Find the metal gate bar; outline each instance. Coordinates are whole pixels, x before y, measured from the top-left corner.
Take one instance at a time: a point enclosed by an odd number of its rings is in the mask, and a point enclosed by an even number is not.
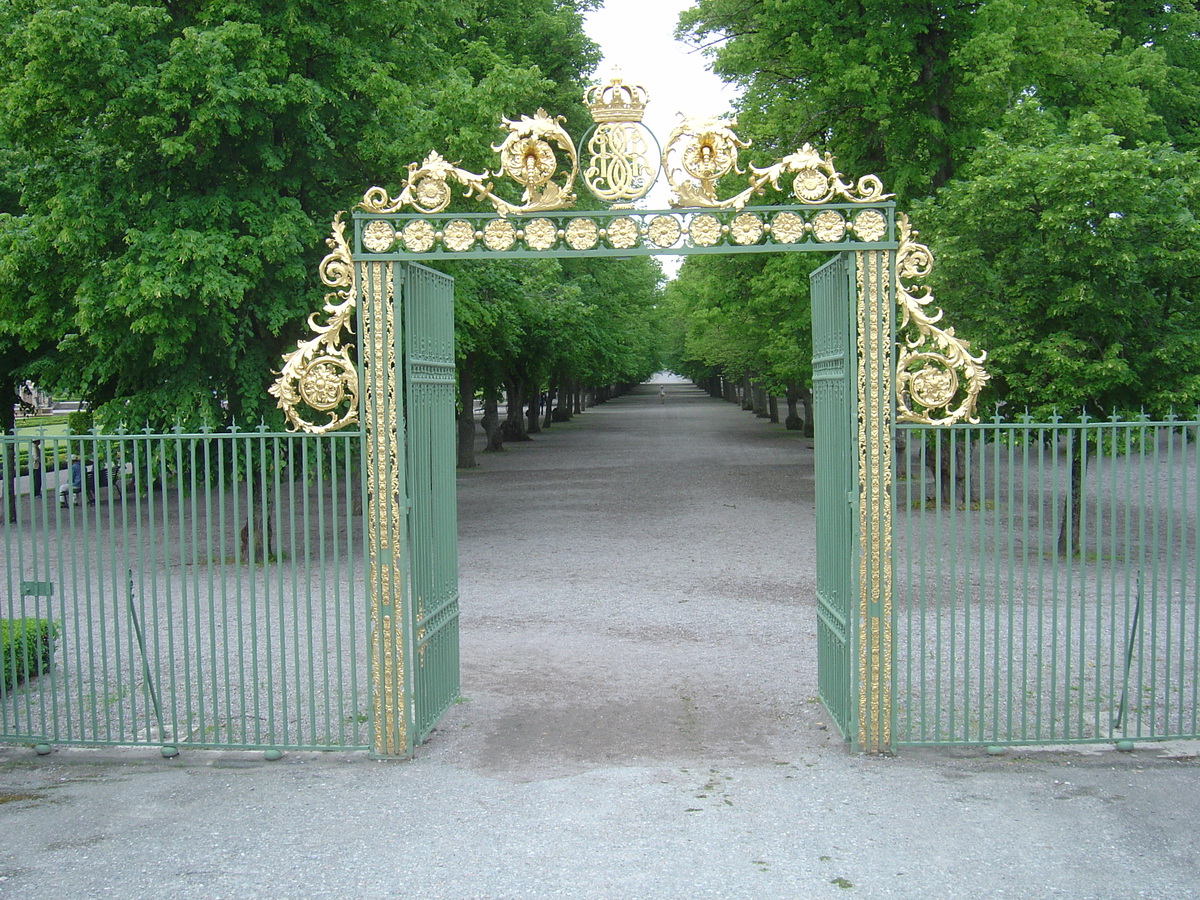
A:
[[[854,646],[858,625],[856,546],[857,504],[857,455],[854,451],[857,366],[852,315],[854,268],[851,254],[839,254],[811,274],[813,333],[813,388],[815,427],[815,465],[816,505],[818,694],[842,734],[850,739],[857,734],[857,707],[854,685],[856,673]]]
[[[221,433],[62,436],[47,433],[2,439],[23,462],[38,437],[48,466],[41,496],[32,496],[32,477],[2,462],[4,481],[17,487],[16,521],[5,526],[0,619],[49,619],[60,632],[50,670],[0,688],[0,740],[84,744],[185,744],[193,747],[326,749],[367,747],[365,654],[360,628],[363,603],[361,435],[344,432],[319,436],[237,431]],[[83,476],[78,495],[71,490],[70,457],[78,457]]]
[[[1196,527],[1200,508],[1200,421],[1038,423],[1025,422],[930,428],[910,425],[896,429],[904,450],[897,465],[896,690],[895,730],[897,744],[1059,743],[1200,737],[1200,545]]]

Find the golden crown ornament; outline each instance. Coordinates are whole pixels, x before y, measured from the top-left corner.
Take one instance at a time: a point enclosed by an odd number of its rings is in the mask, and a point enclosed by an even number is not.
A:
[[[588,156],[582,179],[595,197],[619,207],[626,207],[647,194],[658,176],[658,155],[655,138],[641,123],[649,98],[648,90],[639,85],[625,85],[618,73],[614,73],[607,85],[593,85],[585,90],[583,99],[596,125],[587,135],[584,142]]]
[[[641,122],[649,100],[649,92],[642,85],[625,85],[619,73],[614,72],[607,85],[592,85],[584,91],[584,101],[595,123],[618,122]]]

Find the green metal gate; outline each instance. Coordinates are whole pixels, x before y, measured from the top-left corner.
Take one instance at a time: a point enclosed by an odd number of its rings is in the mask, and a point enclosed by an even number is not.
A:
[[[810,275],[813,332],[813,392],[815,423],[815,464],[817,539],[818,688],[820,697],[844,736],[852,735],[857,717],[853,687],[852,635],[856,633],[856,523],[858,515],[857,460],[854,448],[856,362],[851,312],[854,299],[854,267],[852,253],[840,253]]]
[[[892,743],[892,440],[895,421],[937,425],[974,420],[983,362],[946,327],[923,284],[932,259],[875,175],[846,182],[831,157],[806,145],[764,167],[750,165],[747,186],[731,198],[717,194],[746,148],[728,120],[682,120],[664,144],[643,131],[644,89],[615,80],[586,94],[595,127],[578,141],[546,111],[504,122],[499,166],[475,174],[434,153],[408,167],[397,192],[371,187],[351,215],[337,214],[319,276],[330,292],[271,389],[296,435],[146,435],[150,467],[131,484],[140,505],[110,500],[103,513],[62,513],[45,501],[6,536],[8,617],[47,617],[50,599],[74,635],[75,694],[34,692],[40,670],[22,673],[20,691],[1,692],[0,740],[150,741],[146,710],[164,721],[153,739],[213,746],[362,746],[368,721],[372,754],[409,756],[458,694],[458,604],[456,554],[453,281],[416,263],[444,260],[800,252],[837,254],[812,277],[817,411],[819,690],[836,721],[858,750],[884,753]],[[124,547],[162,522],[161,600],[154,599],[149,564]],[[359,574],[364,567],[369,597],[366,647],[353,640]],[[670,208],[635,208],[661,174],[671,188]],[[128,435],[112,438],[122,478],[142,469],[122,461],[137,441]],[[228,469],[189,461],[228,440]],[[118,724],[81,730],[77,721],[116,708]],[[272,544],[271,528],[285,510],[295,519],[286,539]],[[84,448],[104,464],[109,436],[90,436]],[[162,484],[179,486],[171,507],[154,505]],[[150,687],[177,673],[167,703]],[[580,184],[599,201],[592,210],[576,206]],[[109,638],[114,614],[127,615],[118,642]],[[156,614],[154,639],[140,647],[147,618]],[[331,565],[346,589],[326,588]],[[207,684],[216,672],[228,673],[224,687]],[[218,693],[226,712],[212,718]]]
[[[408,657],[411,668],[408,735],[409,751],[422,741],[459,693],[459,663],[454,395],[455,375],[453,315],[453,278],[414,263],[403,267],[402,313],[404,340],[405,399],[407,446],[409,589],[407,600]]]
[[[347,264],[353,265],[363,340],[363,423],[366,447],[366,489],[370,567],[370,646],[373,723],[371,750],[377,756],[409,756],[459,693],[456,484],[454,441],[454,391],[453,278],[414,263],[349,262],[348,248],[343,247]]]

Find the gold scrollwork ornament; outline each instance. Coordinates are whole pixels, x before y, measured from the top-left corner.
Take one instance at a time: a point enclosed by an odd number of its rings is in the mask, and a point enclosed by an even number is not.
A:
[[[721,222],[712,214],[704,214],[693,217],[688,227],[688,235],[694,245],[707,247],[716,245],[720,241],[722,234]]]
[[[682,234],[682,229],[677,219],[673,216],[659,215],[651,219],[648,228],[648,241],[654,246],[661,248],[669,248],[676,244]]]
[[[637,222],[630,217],[626,216],[612,220],[608,225],[606,231],[609,244],[616,249],[630,249],[637,245],[640,233]]]
[[[741,245],[748,245],[757,243],[764,233],[764,223],[757,215],[747,212],[736,215],[730,226],[730,235],[734,243]]]
[[[562,126],[563,117],[552,118],[540,108],[535,116],[524,116],[516,120],[502,119],[509,132],[505,140],[491,148],[501,155],[501,172],[523,187],[522,205],[517,206],[496,195],[491,179],[495,173],[485,170],[478,175],[451,163],[435,151],[430,153],[421,164],[411,163],[407,168],[408,174],[398,195],[393,199],[383,187],[372,187],[364,195],[360,208],[366,211],[381,214],[396,213],[407,205],[424,214],[438,214],[448,207],[453,195],[449,182],[457,182],[465,188],[464,196],[489,201],[500,216],[518,212],[547,211],[569,207],[575,200],[573,186],[578,170],[577,154],[572,139]],[[569,164],[560,184],[552,180],[559,168],[559,153]]]
[[[734,132],[737,119],[699,118],[683,118],[674,128],[663,151],[662,166],[673,194],[669,202],[673,208],[699,207],[706,208],[721,208],[725,206],[716,196],[717,180],[731,172],[743,173],[738,166],[738,151],[750,147],[748,142],[741,141]]]
[[[771,224],[771,235],[776,242],[786,244],[795,243],[803,239],[806,232],[805,223],[801,217],[791,212],[785,212],[776,215]]]
[[[765,169],[750,165],[749,187],[737,195],[720,203],[720,207],[740,209],[754,197],[762,195],[768,186],[777,191],[781,191],[781,181],[787,174],[794,174],[791,193],[800,202],[807,205],[818,205],[838,200],[854,203],[870,203],[888,199],[893,195],[884,193],[880,179],[874,175],[862,176],[854,186],[844,181],[834,165],[832,154],[821,156],[808,143]]]
[[[599,239],[599,230],[595,222],[587,218],[575,218],[570,222],[565,230],[565,235],[568,245],[576,250],[587,250],[595,247]]]
[[[396,234],[394,229],[387,221],[376,220],[369,223],[363,230],[362,242],[364,247],[370,252],[381,253],[387,252],[395,244]]]
[[[991,378],[984,367],[986,352],[972,352],[970,343],[956,336],[953,327],[941,328],[942,310],[932,307],[933,297],[930,287],[914,282],[932,272],[933,259],[928,247],[916,242],[917,232],[912,228],[906,215],[897,216],[899,247],[896,252],[896,283],[900,320],[897,324],[898,345],[897,360],[897,421],[946,426],[958,422],[978,422],[976,407],[979,393]]]
[[[639,124],[626,122],[607,122],[599,125],[588,140],[589,164],[583,174],[584,182],[594,196],[605,202],[629,204],[645,196],[654,182],[657,169],[651,162],[650,143]]]
[[[335,290],[326,295],[323,310],[327,315],[323,323],[317,324],[317,312],[309,316],[308,324],[315,337],[297,343],[297,349],[285,355],[279,377],[268,389],[287,419],[289,430],[311,433],[322,433],[336,430],[356,422],[358,417],[358,374],[350,354],[351,346],[341,344],[343,332],[350,334],[357,298],[357,288],[350,249],[345,237],[345,224],[340,213],[333,219],[331,236],[326,241],[331,251],[321,262],[319,272],[322,282]],[[319,423],[306,418],[306,408],[328,415],[330,421]]]
[[[814,237],[821,242],[833,242],[840,241],[846,234],[846,222],[842,215],[834,210],[824,210],[816,215],[812,221],[812,229]]]
[[[855,232],[859,239],[865,242],[876,242],[881,240],[886,233],[887,228],[886,219],[879,210],[870,209],[859,213],[854,219],[853,226]]]
[[[510,134],[502,143],[491,148],[500,154],[503,172],[523,187],[522,206],[513,211],[525,212],[557,210],[571,206],[575,200],[573,186],[578,170],[578,158],[572,139],[561,123],[565,121],[565,116],[550,117],[543,108],[534,116],[524,116],[516,120],[502,119]],[[559,167],[556,150],[564,155],[569,164],[569,170],[559,184],[552,180]]]

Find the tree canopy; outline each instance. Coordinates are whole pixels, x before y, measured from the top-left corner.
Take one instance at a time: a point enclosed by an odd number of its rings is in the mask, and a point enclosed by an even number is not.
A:
[[[679,34],[706,48],[716,72],[741,88],[738,130],[764,153],[783,154],[807,141],[832,152],[847,175],[877,174],[912,216],[937,259],[931,286],[959,334],[990,353],[988,398],[1044,412],[1134,412],[1200,403],[1200,320],[1197,316],[1197,142],[1200,137],[1200,13],[1193,4],[1107,3],[1079,0],[890,3],[883,0],[792,0],[755,4],[731,0],[700,0],[681,18]],[[711,331],[724,288],[707,291],[697,276],[684,318]],[[807,305],[807,282],[800,278],[791,285],[794,305]],[[721,314],[721,327],[737,330],[736,316]]]
[[[582,31],[583,15],[597,0],[450,0],[442,3],[286,0],[265,5],[226,0],[116,2],[112,0],[3,0],[0,11],[0,376],[10,383],[30,378],[46,389],[86,399],[101,422],[213,424],[277,419],[265,386],[324,293],[315,273],[333,213],[356,202],[370,185],[392,186],[433,148],[476,169],[488,165],[502,115],[515,116],[541,107],[573,117],[578,131],[587,117],[578,99],[600,53]],[[463,276],[459,315],[461,348],[485,347],[491,356],[541,352],[591,359],[591,374],[606,379],[637,367],[592,345],[641,346],[607,333],[625,314],[586,316],[585,307],[610,301],[569,282],[574,274],[558,265],[518,276],[538,284],[516,322],[512,309],[488,308],[475,286],[505,284],[513,266]]]

